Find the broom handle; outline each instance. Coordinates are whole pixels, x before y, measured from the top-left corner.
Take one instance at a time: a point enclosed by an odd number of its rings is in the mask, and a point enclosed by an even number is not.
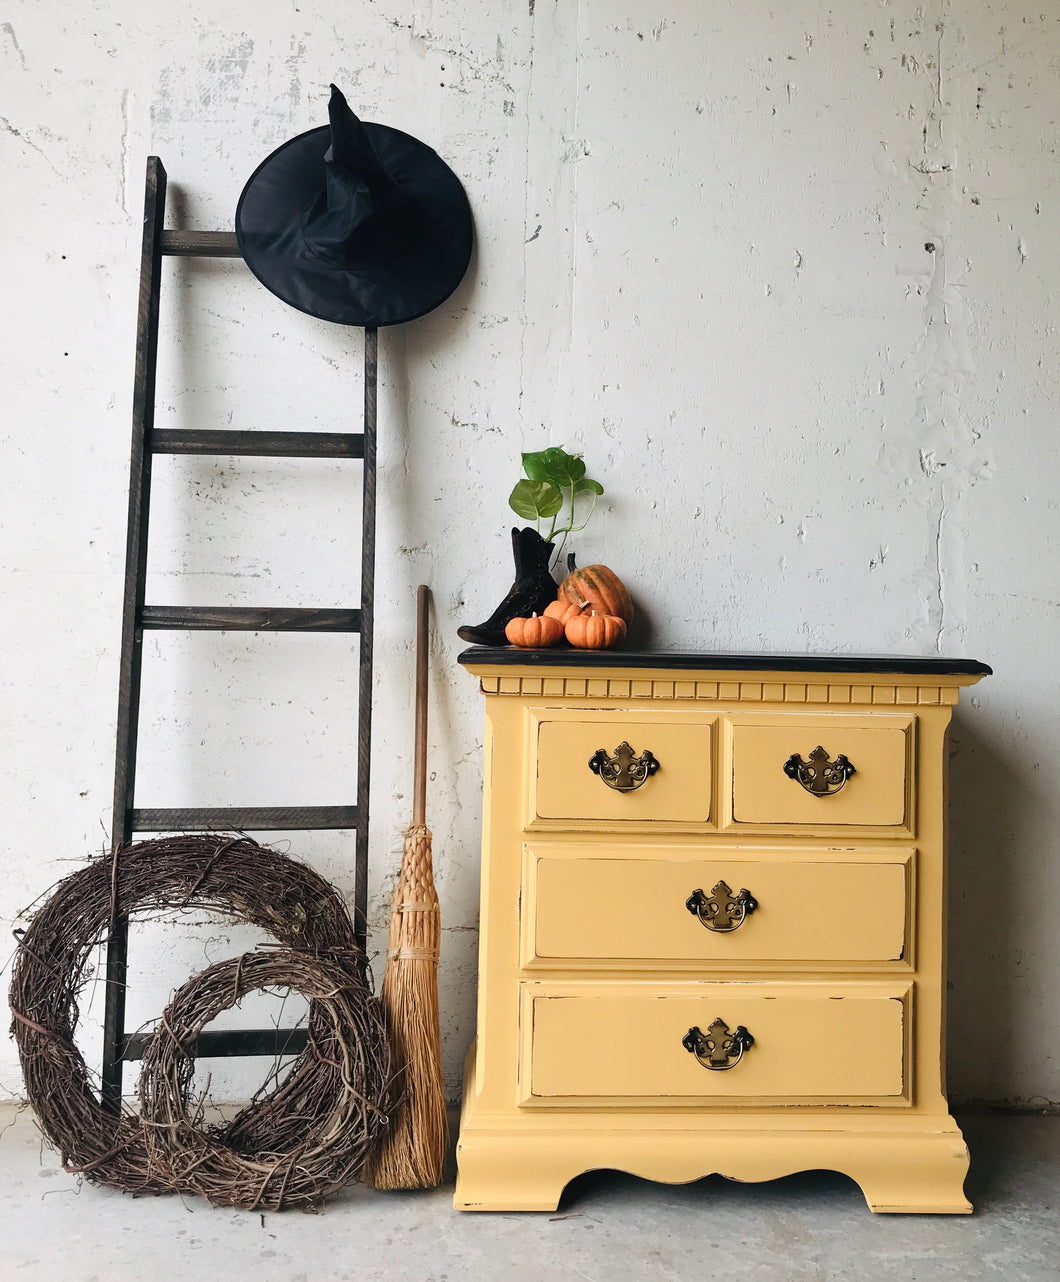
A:
[[[425,825],[428,689],[429,626],[429,609],[430,589],[425,585],[420,585],[417,590],[417,623],[415,689],[415,765],[413,799],[413,825],[420,826]]]

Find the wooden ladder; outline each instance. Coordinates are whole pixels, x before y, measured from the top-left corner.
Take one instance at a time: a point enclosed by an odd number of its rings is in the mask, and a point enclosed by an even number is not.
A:
[[[363,947],[366,929],[373,636],[378,335],[375,328],[364,329],[364,432],[243,431],[203,429],[155,429],[154,416],[162,257],[241,258],[235,232],[172,231],[164,229],[167,177],[160,159],[150,156],[147,165],[133,404],[127,547],[123,605],[111,852],[138,834],[195,831],[350,830],[355,833],[354,925]],[[359,633],[358,770],[356,805],[142,809],[134,805],[143,641],[145,629]],[[183,607],[145,604],[152,459],[156,454],[363,459],[361,594],[359,609]],[[120,1109],[123,1061],[140,1058],[148,1037],[124,1030],[128,960],[128,918],[120,917],[114,924],[107,942],[102,1101],[115,1112]],[[201,1033],[197,1045],[198,1054],[216,1056],[292,1054],[305,1048],[305,1029],[272,1029]]]

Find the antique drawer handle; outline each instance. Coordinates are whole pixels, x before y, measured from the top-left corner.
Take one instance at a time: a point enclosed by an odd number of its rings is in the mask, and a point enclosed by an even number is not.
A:
[[[807,762],[796,752],[784,764],[784,773],[790,778],[797,780],[803,788],[813,796],[822,797],[833,795],[841,791],[848,779],[857,772],[844,754],[839,754],[834,761],[830,760],[827,751],[819,744],[811,753]]]
[[[758,906],[758,902],[746,888],[734,893],[722,879],[712,889],[709,897],[700,889],[696,889],[686,901],[686,907],[690,913],[697,917],[704,927],[717,933],[729,933],[739,928]]]
[[[628,742],[624,741],[617,746],[613,757],[603,748],[599,748],[589,760],[588,764],[591,771],[596,774],[610,787],[620,792],[629,792],[639,787],[660,768],[660,763],[647,748],[638,757]]]
[[[681,1041],[687,1051],[694,1054],[701,1065],[716,1072],[734,1068],[745,1052],[754,1045],[754,1038],[743,1025],[739,1026],[731,1034],[728,1027],[719,1017],[710,1024],[705,1035],[697,1026],[693,1026]]]

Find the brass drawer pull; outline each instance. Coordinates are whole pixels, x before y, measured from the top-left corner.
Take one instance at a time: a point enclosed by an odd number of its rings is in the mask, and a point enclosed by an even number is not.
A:
[[[690,913],[697,917],[704,927],[717,933],[729,933],[739,928],[758,906],[758,902],[746,888],[734,893],[722,879],[712,889],[709,897],[700,889],[696,889],[686,901],[686,907]]]
[[[637,789],[660,768],[660,763],[647,748],[638,757],[628,742],[624,741],[617,746],[613,757],[603,748],[599,748],[589,760],[588,764],[591,771],[596,774],[611,788],[623,793]]]
[[[790,778],[797,780],[803,788],[813,796],[822,797],[833,795],[841,791],[848,779],[857,772],[844,754],[839,754],[834,761],[830,760],[828,752],[819,744],[811,753],[807,762],[796,752],[784,764],[784,773]]]
[[[734,1068],[745,1052],[754,1045],[754,1038],[743,1025],[739,1026],[731,1034],[728,1027],[719,1017],[710,1024],[705,1035],[697,1026],[693,1026],[681,1041],[687,1051],[695,1055],[701,1065],[716,1072]]]

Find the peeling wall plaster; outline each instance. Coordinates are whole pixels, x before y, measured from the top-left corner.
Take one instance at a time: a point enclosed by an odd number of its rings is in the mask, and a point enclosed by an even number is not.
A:
[[[281,140],[323,121],[329,79],[363,112],[434,144],[464,179],[476,214],[477,246],[467,282],[432,316],[383,337],[372,927],[380,945],[410,802],[413,586],[431,582],[436,599],[429,806],[446,924],[441,995],[452,1093],[474,1022],[482,713],[474,683],[455,667],[455,625],[487,615],[505,586],[506,500],[520,449],[551,441],[583,449],[609,494],[577,552],[623,571],[641,606],[638,641],[670,647],[968,654],[996,666],[954,722],[950,1089],[957,1098],[1057,1100],[1058,693],[1052,661],[1060,603],[1056,518],[1060,455],[1055,425],[1060,14],[1016,0],[767,4],[566,0],[501,8],[484,0],[384,0],[339,14],[335,6],[189,2],[181,16],[129,0],[10,0],[1,25],[0,156],[5,171],[4,586],[4,914],[9,918],[106,840],[111,779],[132,350],[144,158],[159,153],[172,177],[171,225],[227,227],[245,176]],[[355,662],[342,639],[157,636],[148,644],[140,796],[146,804],[330,801],[352,795]],[[343,605],[356,593],[357,479],[341,464],[177,460],[158,466],[151,594],[167,601]],[[289,312],[233,264],[167,264],[158,415],[164,425],[355,427],[359,397],[359,336]],[[136,932],[131,1020],[149,1019],[187,973],[252,941],[226,927],[181,925]],[[350,853],[339,837],[281,838],[349,891]],[[227,1066],[219,1089],[237,1096],[258,1083],[257,1066]],[[11,1045],[0,1051],[0,1092],[21,1090]]]

